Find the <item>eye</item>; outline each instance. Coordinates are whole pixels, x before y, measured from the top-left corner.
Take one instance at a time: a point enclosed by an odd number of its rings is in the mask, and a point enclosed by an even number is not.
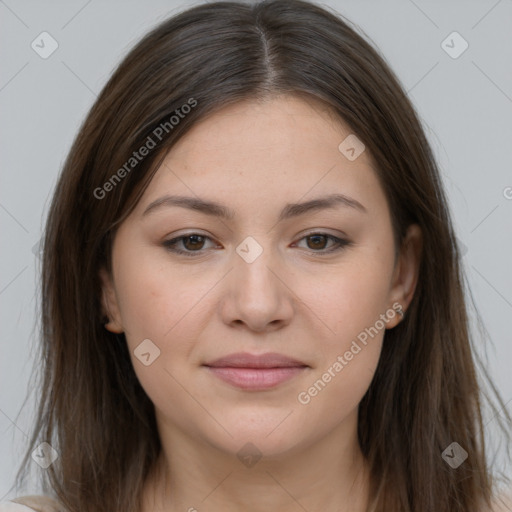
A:
[[[197,233],[192,233],[164,241],[162,244],[167,250],[174,253],[191,257],[202,254],[203,247],[206,240],[212,240],[208,236]],[[342,249],[353,244],[351,242],[326,233],[312,233],[300,239],[300,241],[305,240],[312,240],[313,244],[313,252],[322,254],[331,253]],[[335,244],[328,249],[324,249],[325,242],[330,240]],[[176,246],[181,243],[185,250]]]
[[[313,245],[312,249],[319,249],[312,252],[319,252],[324,254],[338,251],[352,244],[350,241],[336,237],[336,236],[325,233],[311,233],[301,239],[302,240],[308,240],[312,241]],[[324,249],[325,242],[330,240],[335,243],[328,249]],[[311,248],[309,244],[307,245]]]
[[[198,253],[204,243],[205,239],[211,240],[211,238],[197,233],[193,233],[191,234],[185,235],[163,242],[164,247],[168,250],[174,253],[189,256],[194,256],[194,253]],[[176,247],[179,242],[183,242],[183,244],[186,250],[181,249]]]

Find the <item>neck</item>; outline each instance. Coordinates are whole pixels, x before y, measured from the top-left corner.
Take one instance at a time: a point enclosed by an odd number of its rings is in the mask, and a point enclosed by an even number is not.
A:
[[[163,450],[145,487],[143,512],[203,512],[224,512],[234,510],[243,510],[247,512],[267,512],[274,509],[283,512],[295,512],[299,510],[321,510],[325,512],[365,512],[368,503],[369,485],[369,471],[357,441],[356,421],[348,433],[346,428],[331,433],[308,447],[271,458],[263,457],[253,465],[246,467],[235,455],[226,453],[208,444],[201,444],[169,426],[160,426],[163,442]]]

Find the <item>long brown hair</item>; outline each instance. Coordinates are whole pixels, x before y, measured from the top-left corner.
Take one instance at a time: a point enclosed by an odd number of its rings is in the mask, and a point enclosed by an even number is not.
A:
[[[279,94],[298,94],[323,100],[357,134],[377,164],[377,173],[390,205],[396,248],[412,222],[421,226],[424,242],[417,289],[404,321],[386,333],[376,374],[359,407],[358,440],[371,470],[371,512],[480,512],[489,507],[494,482],[486,456],[482,416],[483,388],[479,381],[465,298],[465,279],[439,170],[413,106],[383,57],[340,15],[314,3],[297,0],[272,0],[258,3],[220,2],[198,5],[164,21],[142,39],[122,61],[102,91],[78,133],[58,181],[49,213],[43,243],[41,302],[40,401],[30,445],[16,479],[21,482],[33,449],[44,441],[56,449],[60,456],[42,475],[43,488],[72,512],[138,512],[143,484],[161,451],[153,405],[136,378],[124,337],[107,331],[103,325],[98,270],[103,266],[111,272],[111,244],[117,228],[134,207],[168,151],[196,122],[232,103]],[[454,441],[470,455],[457,469],[452,469],[440,455]],[[132,155],[152,139],[156,148],[135,162]],[[495,412],[505,405],[496,393]]]

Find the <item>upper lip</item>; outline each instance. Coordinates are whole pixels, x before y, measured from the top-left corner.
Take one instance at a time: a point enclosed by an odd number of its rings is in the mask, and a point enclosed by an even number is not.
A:
[[[256,355],[248,353],[234,353],[205,364],[205,366],[214,367],[262,368],[295,367],[303,367],[308,366],[305,363],[278,353],[267,353]]]

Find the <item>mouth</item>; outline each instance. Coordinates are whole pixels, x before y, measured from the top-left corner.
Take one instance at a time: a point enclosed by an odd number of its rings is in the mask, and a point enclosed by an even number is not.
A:
[[[246,390],[259,391],[273,388],[297,376],[310,367],[303,362],[280,354],[272,353],[257,355],[246,353],[236,353],[203,365],[214,376],[238,388]]]

